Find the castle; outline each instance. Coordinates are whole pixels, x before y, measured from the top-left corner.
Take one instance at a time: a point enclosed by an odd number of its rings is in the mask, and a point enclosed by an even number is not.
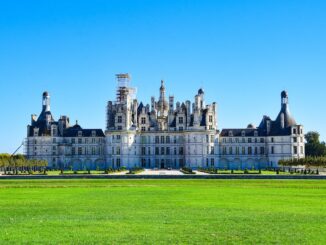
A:
[[[150,105],[139,102],[136,98],[136,90],[130,86],[130,74],[117,74],[116,78],[118,83],[116,100],[107,102],[107,119],[105,132],[100,129],[83,129],[77,122],[72,127],[68,116],[61,116],[59,120],[55,121],[50,110],[50,96],[48,92],[43,92],[42,105],[42,111],[39,117],[32,115],[30,124],[27,128],[27,136],[24,146],[26,156],[31,159],[43,159],[48,161],[50,168],[71,168],[75,170],[118,168],[124,167],[129,168],[139,167],[146,168],[170,168],[176,169],[184,167],[193,168],[247,169],[258,169],[278,166],[278,161],[282,159],[303,158],[305,155],[303,126],[297,124],[289,112],[288,95],[284,90],[281,94],[281,110],[275,121],[265,115],[257,128],[250,123],[247,128],[217,130],[217,103],[206,104],[204,89],[199,89],[192,104],[189,100],[182,102],[174,102],[174,96],[166,97],[166,89],[163,80],[159,89],[159,98],[152,97]]]

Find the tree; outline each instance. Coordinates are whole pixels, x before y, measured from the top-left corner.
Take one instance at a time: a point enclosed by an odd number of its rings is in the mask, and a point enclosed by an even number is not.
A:
[[[326,156],[326,149],[325,142],[320,142],[320,135],[319,133],[315,131],[311,131],[306,134],[305,137],[307,143],[305,145],[306,155],[308,156],[312,156],[316,157],[321,156]]]

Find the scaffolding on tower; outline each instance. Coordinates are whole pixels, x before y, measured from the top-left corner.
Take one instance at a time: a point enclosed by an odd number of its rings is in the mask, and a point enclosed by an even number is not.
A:
[[[124,103],[126,102],[129,97],[131,100],[135,98],[136,94],[136,88],[132,88],[130,85],[131,77],[128,73],[124,73],[122,74],[116,74],[117,86],[116,99],[116,103]]]

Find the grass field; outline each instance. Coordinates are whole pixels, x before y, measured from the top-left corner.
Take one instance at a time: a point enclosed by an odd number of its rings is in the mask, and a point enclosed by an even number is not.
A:
[[[93,244],[97,243],[116,244],[126,243],[135,244],[214,244],[218,243],[249,244],[326,244],[326,181],[234,180],[28,180],[0,180],[0,244],[10,243],[45,244]]]

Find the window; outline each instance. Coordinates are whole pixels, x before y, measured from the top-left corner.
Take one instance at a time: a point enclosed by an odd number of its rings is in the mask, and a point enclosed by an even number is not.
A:
[[[260,138],[260,143],[264,143],[264,138]]]
[[[271,154],[274,154],[274,146],[272,146],[271,149]]]
[[[212,123],[213,121],[213,116],[211,115],[209,115],[209,122]]]
[[[252,143],[252,139],[250,138],[248,138],[248,143]]]
[[[239,147],[236,147],[236,155],[239,155]]]
[[[255,149],[254,154],[257,155],[258,155],[258,147],[255,147]]]
[[[82,155],[82,147],[78,147],[78,155]]]
[[[159,147],[155,147],[155,155],[159,155]]]
[[[78,131],[78,137],[82,137],[82,131]]]
[[[248,147],[248,155],[252,155],[252,147]]]
[[[96,137],[96,131],[93,130],[91,133],[92,137]]]
[[[117,129],[118,130],[122,130],[122,126],[118,126]]]
[[[121,164],[121,162],[120,158],[117,158],[116,161],[117,168],[120,168]]]
[[[166,136],[166,143],[168,143],[169,145],[170,141],[170,136]]]
[[[179,117],[178,121],[179,119],[179,124],[183,124],[184,120],[183,121],[184,118],[183,117]]]
[[[293,134],[297,134],[297,129],[295,128],[293,128]]]
[[[53,138],[53,143],[56,143],[56,138]]]
[[[297,143],[297,137],[293,137],[293,142],[296,143]]]
[[[300,153],[303,154],[304,154],[304,147],[302,145],[300,148]]]
[[[245,137],[245,131],[242,131],[241,134],[242,137]]]
[[[179,127],[179,131],[183,131],[183,127]]]
[[[211,167],[214,167],[215,162],[213,157],[212,159],[211,157]]]
[[[258,137],[258,132],[256,130],[254,133],[254,137]]]
[[[297,154],[298,153],[297,146],[294,146],[293,149],[294,154]]]
[[[274,138],[271,138],[271,142],[274,143]]]
[[[155,136],[155,143],[158,144],[159,144],[159,136]]]
[[[183,147],[180,147],[179,150],[179,155],[183,155],[184,153]]]
[[[82,144],[82,138],[78,138],[78,144]]]
[[[88,138],[85,138],[85,144],[88,144]]]
[[[75,138],[72,138],[71,143],[74,144],[75,144]]]
[[[118,116],[118,121],[117,119],[118,123],[122,123],[122,116]]]
[[[72,147],[72,155],[75,155],[75,147]]]
[[[227,146],[224,146],[222,151],[223,155],[226,155],[226,150],[227,152],[226,147]]]
[[[141,149],[141,155],[146,155],[146,149],[147,148],[143,147]]]
[[[213,155],[214,155],[214,146],[211,146],[211,149],[210,154]]]
[[[141,117],[141,124],[146,124],[146,117]]]
[[[146,131],[146,127],[141,127],[141,131],[144,131],[142,132]]]
[[[245,155],[245,147],[242,147],[242,155]]]
[[[222,141],[224,143],[226,143],[226,138],[223,138]]]
[[[265,148],[264,147],[260,147],[260,154],[263,155],[265,154]]]
[[[164,144],[165,140],[165,137],[163,136],[161,136],[161,144]]]
[[[246,139],[244,138],[242,138],[242,143],[246,143]]]
[[[233,132],[231,131],[229,131],[228,135],[230,136],[228,137],[233,137]]]
[[[229,147],[229,155],[232,155],[233,153],[232,147]]]
[[[238,143],[239,143],[239,138],[235,138],[235,142]]]
[[[170,148],[168,146],[166,149],[166,155],[170,155]]]
[[[116,150],[116,154],[119,155],[120,155],[120,147],[117,147]]]
[[[165,148],[163,147],[161,147],[161,155],[164,155],[165,153]]]

